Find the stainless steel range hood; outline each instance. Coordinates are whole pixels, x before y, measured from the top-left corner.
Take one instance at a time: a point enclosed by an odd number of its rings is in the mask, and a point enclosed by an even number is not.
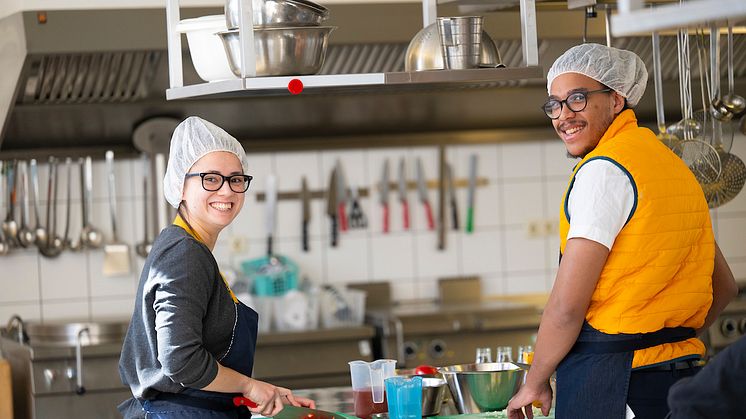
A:
[[[98,153],[108,147],[124,153],[133,152],[132,133],[137,125],[151,117],[200,115],[226,128],[252,149],[317,148],[321,142],[330,147],[369,145],[386,137],[392,146],[434,141],[424,133],[440,133],[441,140],[455,132],[550,126],[538,108],[547,95],[542,80],[460,85],[423,89],[385,89],[361,92],[326,91],[321,94],[280,97],[275,96],[165,101],[165,92],[169,85],[166,52],[165,15],[164,9],[135,9],[131,10],[101,10],[26,12],[0,20],[0,30],[12,19],[21,22],[26,54],[12,96],[10,113],[0,115],[4,121],[0,145],[0,157],[22,155]],[[402,71],[407,42],[421,27],[421,4],[331,5],[332,24],[340,28],[334,33],[322,74]],[[545,70],[565,49],[582,41],[582,12],[538,12],[539,64]],[[487,30],[495,40],[507,67],[521,66],[520,23],[516,11],[486,15]],[[677,66],[675,40],[671,36],[663,39],[665,88],[668,119],[678,118]],[[746,69],[746,35],[737,35],[735,52],[737,88],[743,92]],[[614,39],[615,46],[637,51],[650,66],[649,38]],[[653,120],[653,89],[648,89],[638,112],[643,119]],[[185,50],[185,85],[200,83]],[[182,18],[221,13],[220,9],[182,9]],[[602,42],[603,18],[589,25],[595,41]],[[441,15],[460,14],[447,5],[438,8]],[[299,140],[312,136],[316,141]]]

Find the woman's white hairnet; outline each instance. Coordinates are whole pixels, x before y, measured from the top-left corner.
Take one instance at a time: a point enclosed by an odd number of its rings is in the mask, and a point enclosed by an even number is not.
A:
[[[165,176],[163,181],[164,189],[164,194],[167,200],[174,208],[178,208],[181,201],[185,177],[191,167],[201,158],[211,152],[223,151],[233,153],[241,163],[244,173],[248,173],[248,163],[244,149],[236,139],[221,128],[203,119],[193,116],[186,119],[177,126],[171,138],[169,158]]]
[[[598,44],[588,43],[573,47],[560,56],[554,63],[547,74],[547,89],[550,93],[552,81],[558,76],[565,73],[578,73],[593,79],[617,92],[627,99],[627,103],[631,107],[636,106],[645,91],[648,78],[648,74],[644,63],[639,56],[632,52]]]

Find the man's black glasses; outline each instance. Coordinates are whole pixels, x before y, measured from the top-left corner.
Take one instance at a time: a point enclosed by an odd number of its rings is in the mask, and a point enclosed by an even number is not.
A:
[[[253,177],[249,175],[238,175],[224,176],[218,173],[203,172],[201,173],[187,173],[184,178],[189,178],[198,176],[201,177],[202,182],[202,187],[207,191],[212,191],[210,192],[218,191],[223,185],[225,181],[228,181],[229,186],[232,191],[238,193],[243,193],[247,191]]]
[[[566,104],[571,111],[576,112],[581,112],[587,107],[587,96],[593,93],[609,92],[613,89],[608,88],[590,91],[581,91],[572,93],[564,100],[554,99],[550,99],[541,107],[550,119],[558,119],[562,112],[563,104]]]

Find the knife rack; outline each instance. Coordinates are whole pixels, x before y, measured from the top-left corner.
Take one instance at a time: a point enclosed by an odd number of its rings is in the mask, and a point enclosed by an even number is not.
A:
[[[285,200],[297,200],[301,199],[301,190],[278,192],[277,197],[278,201]],[[326,199],[327,195],[326,188],[319,190],[313,190],[309,191],[310,199]],[[464,188],[468,187],[468,179],[453,179],[454,188]],[[358,196],[361,198],[371,196],[371,188],[362,187],[358,189]],[[438,189],[439,184],[439,180],[429,180],[425,183],[428,189]],[[489,184],[488,178],[477,177],[476,182],[476,187],[482,187]],[[417,181],[407,181],[406,186],[408,191],[417,189]],[[258,203],[266,201],[266,194],[263,192],[258,192],[256,195]],[[395,193],[398,187],[398,182],[390,182],[389,187],[390,193]],[[380,185],[374,189],[381,190]]]

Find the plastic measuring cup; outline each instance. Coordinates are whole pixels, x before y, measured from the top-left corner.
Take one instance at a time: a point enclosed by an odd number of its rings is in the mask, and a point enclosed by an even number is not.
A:
[[[422,376],[417,376],[411,377],[396,376],[385,379],[386,391],[388,402],[389,415],[390,419],[418,419],[422,418]]]
[[[382,413],[388,411],[385,395],[385,389],[384,380],[395,375],[395,369],[396,361],[389,359],[383,359],[370,362],[358,360],[349,362],[351,377],[354,400],[354,406],[355,416],[365,419],[369,418],[374,413]]]

